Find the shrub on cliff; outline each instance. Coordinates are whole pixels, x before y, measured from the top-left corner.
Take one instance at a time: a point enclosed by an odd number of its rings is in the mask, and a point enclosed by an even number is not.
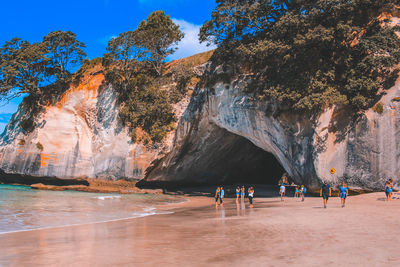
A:
[[[337,0],[330,1],[320,0],[279,0],[275,1],[265,0],[250,0],[240,1],[220,0],[212,14],[212,19],[204,24],[200,33],[200,40],[215,43],[219,45],[213,59],[215,64],[223,64],[235,74],[243,72],[254,73],[256,83],[248,90],[261,98],[272,98],[288,106],[301,110],[319,109],[334,104],[348,104],[356,110],[371,108],[380,97],[380,93],[394,85],[399,72],[394,67],[400,60],[400,41],[395,32],[400,27],[389,27],[390,12],[400,0],[351,0],[347,1]]]
[[[103,64],[106,68],[106,79],[113,84],[118,93],[118,100],[120,105],[119,116],[121,122],[130,129],[130,135],[133,142],[141,142],[146,144],[153,143],[159,143],[174,126],[175,118],[171,104],[173,101],[166,91],[160,88],[165,79],[162,75],[163,62],[167,56],[173,53],[177,49],[173,46],[183,38],[183,33],[180,31],[179,26],[173,23],[169,16],[165,15],[163,11],[155,11],[148,16],[147,20],[141,22],[139,26],[136,30],[122,33],[117,37],[109,41],[107,49],[108,53],[103,57]]]

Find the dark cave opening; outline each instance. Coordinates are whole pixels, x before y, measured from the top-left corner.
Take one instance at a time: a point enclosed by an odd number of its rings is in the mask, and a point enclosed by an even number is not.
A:
[[[277,159],[270,153],[256,146],[246,138],[226,132],[220,146],[215,148],[215,149],[204,163],[205,171],[205,175],[200,175],[207,177],[208,183],[211,184],[223,184],[227,185],[242,184],[260,184],[277,185],[282,176],[285,171]]]
[[[188,186],[221,185],[252,184],[277,185],[282,175],[285,171],[277,159],[270,153],[263,150],[244,137],[231,133],[226,130],[216,126],[207,127],[207,133],[199,133],[202,135],[195,135],[185,141],[179,148],[172,158],[167,159],[168,164],[163,164],[163,161],[158,162],[148,173],[147,177],[139,182],[137,186],[144,187],[155,187],[170,188]]]

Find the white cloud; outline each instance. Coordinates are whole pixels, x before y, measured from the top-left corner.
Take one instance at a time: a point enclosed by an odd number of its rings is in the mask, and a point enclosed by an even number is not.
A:
[[[200,44],[198,36],[201,26],[202,25],[196,25],[181,19],[172,19],[174,23],[179,25],[181,30],[185,35],[183,39],[178,43],[178,50],[172,55],[168,57],[168,60],[174,60],[190,56],[199,53],[211,50],[217,48],[214,46],[208,46],[204,43]]]
[[[101,37],[96,40],[99,44],[105,45],[107,46],[109,41],[113,38],[115,38],[118,36],[114,35],[109,35]]]

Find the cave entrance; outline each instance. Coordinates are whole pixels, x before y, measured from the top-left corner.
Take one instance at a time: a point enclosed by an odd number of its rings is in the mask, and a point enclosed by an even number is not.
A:
[[[166,158],[167,164],[164,164],[162,160],[156,163],[149,171],[146,178],[139,182],[137,186],[146,187],[175,187],[209,185],[263,184],[266,185],[276,185],[285,171],[280,163],[272,154],[261,149],[245,138],[230,132],[215,125],[210,124],[206,132],[202,131],[192,135],[182,143],[175,153]]]
[[[203,175],[199,174],[204,177],[204,173],[208,179],[210,184],[223,184],[227,185],[242,184],[260,184],[277,185],[285,171],[274,155],[261,149],[245,138],[228,132],[228,131],[221,129],[224,132],[221,139],[217,142],[214,142],[213,151],[209,153],[205,151],[205,161],[202,165],[206,168],[202,170]]]

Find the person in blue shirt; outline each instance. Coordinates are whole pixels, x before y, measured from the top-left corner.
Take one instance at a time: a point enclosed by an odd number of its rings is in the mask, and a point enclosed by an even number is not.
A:
[[[339,188],[339,196],[341,199],[342,208],[343,207],[345,207],[345,203],[348,193],[348,188],[345,182],[343,182],[341,186]]]
[[[386,182],[385,187],[385,192],[387,200],[388,201],[390,201],[392,196],[392,192],[393,190],[391,181],[390,180]]]
[[[223,206],[224,191],[223,187],[221,185],[220,189],[219,194],[220,205]]]

